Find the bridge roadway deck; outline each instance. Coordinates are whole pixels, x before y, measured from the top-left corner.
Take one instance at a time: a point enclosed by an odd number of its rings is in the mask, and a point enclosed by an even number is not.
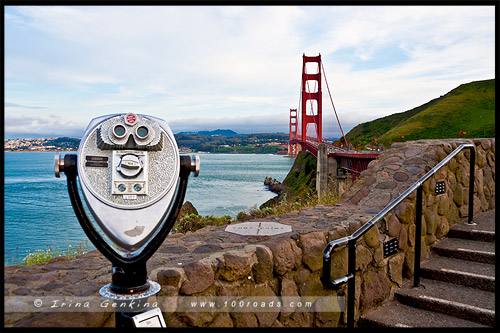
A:
[[[336,159],[338,164],[338,167],[352,173],[354,177],[367,168],[370,161],[376,159],[380,152],[366,151],[352,151],[337,147],[327,143],[328,149],[328,155]],[[290,141],[291,144],[300,144],[317,158],[319,142],[309,138],[304,143],[296,139]]]

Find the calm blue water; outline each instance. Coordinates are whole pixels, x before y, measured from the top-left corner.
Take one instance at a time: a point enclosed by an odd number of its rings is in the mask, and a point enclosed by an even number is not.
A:
[[[4,263],[10,264],[14,260],[19,261],[29,253],[37,249],[45,250],[49,246],[54,249],[67,248],[68,244],[75,245],[87,239],[76,218],[67,193],[66,178],[63,173],[59,179],[54,176],[54,152],[37,152],[15,153],[5,152],[4,197]],[[213,215],[217,216],[228,215],[235,217],[238,212],[258,206],[275,195],[267,190],[263,183],[265,177],[271,177],[282,181],[292,166],[294,160],[283,156],[250,154],[239,155],[231,154],[200,154],[201,164],[199,177],[190,177],[185,200],[191,201],[201,215]],[[90,249],[94,249],[89,240]]]

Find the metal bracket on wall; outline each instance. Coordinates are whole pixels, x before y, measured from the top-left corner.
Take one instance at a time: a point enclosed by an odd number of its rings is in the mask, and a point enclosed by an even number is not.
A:
[[[437,181],[435,187],[435,195],[445,194],[446,192],[446,190],[445,181]]]
[[[383,243],[383,250],[384,258],[386,258],[398,252],[398,241],[397,237],[395,237]]]

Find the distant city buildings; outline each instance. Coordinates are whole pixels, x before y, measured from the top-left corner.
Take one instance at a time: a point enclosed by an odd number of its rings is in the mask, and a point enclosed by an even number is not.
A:
[[[76,151],[78,147],[79,139],[63,138],[28,138],[24,139],[9,139],[4,141],[4,151]]]
[[[277,153],[287,150],[287,137],[283,135],[283,137],[278,139],[273,137],[267,137],[264,133],[261,138],[258,134],[254,134],[252,138],[247,135],[238,135],[229,137],[217,136],[203,136],[209,138],[205,144],[202,144],[203,140],[198,137],[190,137],[184,139],[187,135],[176,138],[178,145],[180,151],[188,153],[196,152],[227,153]],[[64,137],[56,137],[54,138],[36,138],[14,139],[4,140],[4,151],[10,152],[43,151],[77,151],[81,139]]]

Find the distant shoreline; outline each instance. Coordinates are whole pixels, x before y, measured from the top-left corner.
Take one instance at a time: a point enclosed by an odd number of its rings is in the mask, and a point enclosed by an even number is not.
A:
[[[58,153],[64,153],[77,152],[77,150],[4,150],[4,152],[15,153],[24,153],[28,152],[33,153],[38,153],[40,152],[45,153],[49,152]]]
[[[222,153],[202,152],[186,152],[180,151],[180,153],[185,154],[200,154],[223,155],[271,155],[287,157],[289,156],[286,154],[260,153],[234,153],[226,152]],[[32,151],[34,150],[4,150],[4,154],[5,152],[12,153],[45,153],[76,153],[79,151],[75,150],[38,150]]]

